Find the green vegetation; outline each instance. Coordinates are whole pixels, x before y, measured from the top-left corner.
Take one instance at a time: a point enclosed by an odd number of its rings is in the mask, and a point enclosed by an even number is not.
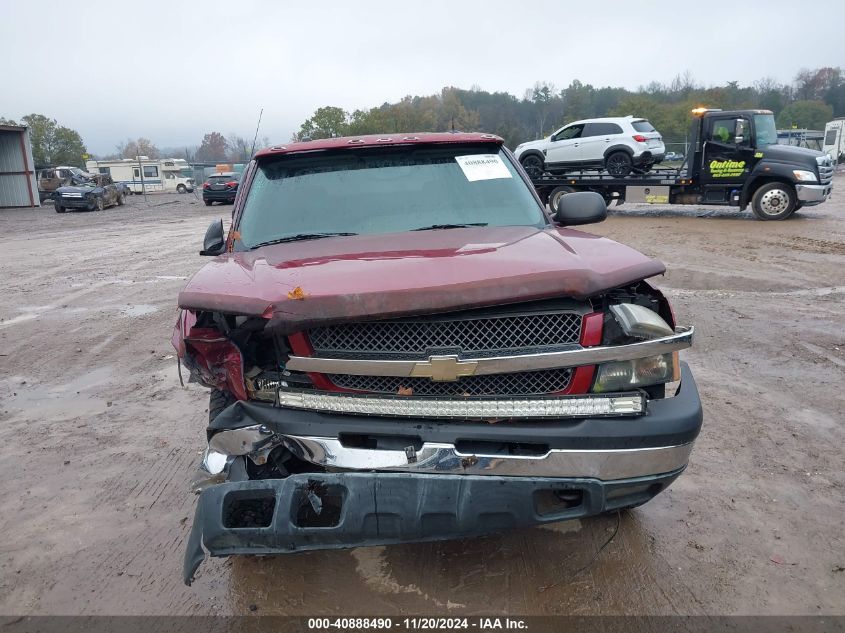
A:
[[[337,106],[320,107],[302,125],[292,140],[348,135],[458,130],[491,132],[502,136],[510,147],[548,134],[567,122],[591,117],[631,115],[648,118],[663,135],[666,143],[683,143],[689,128],[690,110],[698,106],[728,109],[758,108],[771,110],[776,114],[779,127],[820,129],[835,116],[845,116],[845,77],[839,67],[800,71],[791,85],[782,85],[769,77],[743,88],[734,80],[724,85],[706,88],[697,85],[690,74],[679,75],[668,85],[654,82],[635,91],[612,87],[597,87],[575,80],[560,91],[552,83],[538,82],[520,98],[505,92],[490,93],[475,87],[468,90],[448,86],[438,94],[427,96],[407,96],[397,103],[388,103],[366,110],[347,111]]]
[[[29,126],[34,165],[61,165],[76,166],[84,168],[86,148],[79,133],[69,128],[59,125],[57,121],[40,114],[31,114],[21,117],[20,123],[0,117],[0,124]]]

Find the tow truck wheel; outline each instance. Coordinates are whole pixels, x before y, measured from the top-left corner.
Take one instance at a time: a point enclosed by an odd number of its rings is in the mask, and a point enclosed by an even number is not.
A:
[[[557,207],[561,198],[565,195],[576,191],[575,188],[567,186],[559,186],[552,190],[550,194],[549,193],[548,204],[550,209],[553,214],[557,211]]]
[[[605,165],[606,171],[613,176],[626,176],[632,172],[632,160],[630,155],[624,151],[618,151],[611,154],[606,158]]]
[[[752,211],[759,220],[783,220],[792,215],[796,207],[796,197],[794,191],[790,185],[779,182],[770,182],[757,189],[752,198]]]
[[[523,167],[530,177],[537,177],[541,176],[544,170],[544,162],[537,154],[530,154],[527,156],[523,157],[520,161]]]

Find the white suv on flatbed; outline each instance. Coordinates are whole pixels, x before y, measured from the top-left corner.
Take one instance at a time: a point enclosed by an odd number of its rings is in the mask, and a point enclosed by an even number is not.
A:
[[[645,119],[629,116],[614,118],[598,118],[573,122],[559,129],[549,137],[521,144],[514,151],[516,157],[530,175],[539,175],[545,171],[560,172],[582,169],[603,169],[614,176],[626,176],[634,170],[647,171],[656,163],[662,162],[665,152],[665,146],[659,132]]]

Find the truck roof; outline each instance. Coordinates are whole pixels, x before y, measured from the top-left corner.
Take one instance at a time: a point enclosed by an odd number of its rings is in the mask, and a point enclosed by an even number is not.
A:
[[[467,144],[488,143],[501,146],[503,139],[493,134],[479,133],[447,132],[445,133],[407,133],[368,135],[330,138],[308,141],[299,141],[267,148],[257,152],[255,158],[278,155],[337,149],[349,149],[365,147],[384,146],[445,144]]]

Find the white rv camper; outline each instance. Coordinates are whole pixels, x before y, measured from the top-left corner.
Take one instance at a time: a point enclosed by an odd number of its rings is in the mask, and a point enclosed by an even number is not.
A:
[[[183,159],[152,159],[142,156],[137,159],[123,159],[107,161],[98,161],[90,160],[86,162],[87,171],[94,173],[102,173],[110,175],[113,181],[126,184],[131,192],[136,193],[162,191],[184,193],[194,191],[194,180],[190,177],[191,169],[187,162]]]
[[[845,162],[845,118],[838,118],[826,123],[822,151],[826,153],[832,157],[835,163],[841,163]]]

